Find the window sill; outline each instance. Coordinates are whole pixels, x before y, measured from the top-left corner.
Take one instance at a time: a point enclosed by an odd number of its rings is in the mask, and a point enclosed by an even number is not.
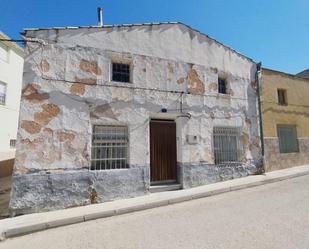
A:
[[[299,154],[300,152],[299,151],[293,152],[281,152],[279,151],[280,154]]]
[[[127,82],[115,81],[111,80],[110,83],[112,84],[116,84],[120,85],[125,84],[132,84],[133,86],[133,82]]]
[[[217,93],[216,97],[217,96],[219,98],[230,99],[231,97],[231,95],[227,93],[225,94],[221,93]]]

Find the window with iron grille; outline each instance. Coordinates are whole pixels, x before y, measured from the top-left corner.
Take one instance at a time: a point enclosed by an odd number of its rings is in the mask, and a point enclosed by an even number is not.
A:
[[[16,139],[10,139],[10,148],[15,148],[16,146]]]
[[[215,164],[220,164],[235,163],[240,161],[240,158],[243,151],[240,137],[241,139],[241,128],[237,127],[214,127],[213,131],[214,147]]]
[[[277,126],[277,130],[279,142],[279,147],[280,153],[286,153],[299,152],[297,137],[296,127],[292,126]]]
[[[227,94],[227,84],[226,79],[222,78],[218,78],[218,92],[222,94]]]
[[[6,101],[6,84],[2,82],[0,82],[0,103],[1,105],[5,105]]]
[[[287,96],[286,90],[282,89],[278,89],[277,91],[278,95],[278,104],[283,105],[287,105],[287,98],[286,94]]]
[[[91,163],[90,170],[102,170],[119,169],[128,168],[127,158],[128,154],[128,131],[126,126],[99,125],[95,125],[93,128],[92,140],[91,157]]]
[[[120,82],[124,82],[129,83],[130,81],[130,64],[118,63],[112,63],[112,81]]]

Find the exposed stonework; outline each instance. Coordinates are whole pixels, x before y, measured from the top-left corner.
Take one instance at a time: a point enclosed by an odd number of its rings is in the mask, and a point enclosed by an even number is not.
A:
[[[227,112],[225,112],[224,115],[225,119],[230,119],[231,118],[231,114]]]
[[[49,70],[49,64],[47,60],[42,60],[40,64],[42,72],[43,71],[44,72],[48,72]]]
[[[218,89],[218,84],[216,83],[210,83],[208,87],[208,89],[210,92],[215,91],[219,90]]]
[[[117,119],[110,105],[109,104],[106,104],[102,105],[96,106],[94,110],[90,112],[90,116],[93,118],[108,117],[113,119]]]
[[[30,147],[28,148],[35,149],[36,149],[37,146],[43,143],[44,143],[44,139],[42,138],[37,138],[32,141],[28,138],[27,139],[23,139],[21,140],[21,144],[25,144],[26,145]]]
[[[38,123],[42,125],[45,125],[49,123],[51,119],[52,119],[58,115],[60,111],[60,109],[57,105],[53,104],[45,104],[43,105],[42,106],[42,111],[40,112],[34,113],[34,120]]]
[[[97,61],[92,61],[84,60],[84,59],[80,61],[80,69],[85,72],[93,73],[97,75],[101,75],[102,73],[102,72],[98,65]]]
[[[31,134],[39,133],[41,129],[41,128],[40,124],[36,123],[37,122],[26,120],[22,120],[24,121],[21,121],[20,127],[26,131]]]
[[[308,138],[304,139],[298,139],[299,151],[300,152],[288,153],[280,153],[279,148],[279,143],[278,138],[266,138],[264,139],[265,149],[265,170],[267,171],[271,171],[283,169],[296,166],[309,164],[309,140]]]
[[[204,84],[202,80],[200,79],[198,74],[196,70],[191,67],[191,68],[188,74],[188,89],[189,93],[194,94],[204,94],[205,90]]]
[[[77,83],[75,83],[71,85],[70,88],[70,93],[76,95],[83,95],[85,92],[85,84]]]
[[[89,85],[93,85],[97,84],[97,80],[93,78],[83,78],[75,77],[76,84],[77,83]]]
[[[27,85],[23,91],[22,95],[24,98],[32,103],[40,103],[43,101],[48,99],[49,98],[49,94],[47,93],[39,93],[40,88],[42,88],[39,85],[30,83],[30,84]]]
[[[71,141],[75,138],[75,134],[70,132],[60,131],[61,132],[57,132],[57,136],[60,141],[62,142],[67,141]]]
[[[183,84],[185,82],[185,78],[182,77],[178,79],[177,82],[179,84]]]
[[[172,74],[174,73],[174,68],[172,64],[170,63],[168,63],[168,67],[167,65],[169,73]]]
[[[248,150],[249,148],[249,134],[244,132],[243,132],[241,137],[242,143],[245,149]]]

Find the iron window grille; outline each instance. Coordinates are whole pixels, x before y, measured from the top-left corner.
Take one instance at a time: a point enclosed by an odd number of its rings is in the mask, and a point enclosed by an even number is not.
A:
[[[130,64],[118,63],[112,63],[112,81],[121,82],[129,83],[130,81]]]
[[[227,84],[226,79],[220,78],[218,78],[218,92],[222,94],[227,94]]]
[[[95,125],[93,128],[92,140],[91,157],[91,163],[90,170],[100,170],[121,169],[128,168],[127,158],[128,154],[128,130],[126,126],[99,125]]]
[[[0,82],[0,103],[1,105],[5,105],[6,101],[6,84],[2,82]]]
[[[215,164],[224,164],[235,163],[240,162],[241,154],[242,156],[243,150],[241,140],[241,128],[237,127],[214,127],[213,132],[214,146],[214,150]]]
[[[286,94],[287,96],[286,90],[282,89],[278,89],[277,91],[278,95],[278,104],[281,105],[287,105],[287,98]]]
[[[288,153],[299,152],[299,148],[298,144],[296,127],[290,126],[278,126],[277,129],[278,136],[279,142],[279,149],[280,153]]]
[[[16,139],[10,139],[10,148],[15,148],[16,146]]]

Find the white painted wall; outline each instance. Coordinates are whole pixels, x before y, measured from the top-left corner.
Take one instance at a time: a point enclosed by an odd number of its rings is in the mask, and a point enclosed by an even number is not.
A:
[[[188,74],[194,70],[205,88],[203,95],[183,94],[183,105],[192,116],[190,120],[183,118],[177,119],[177,142],[178,152],[177,161],[183,163],[197,163],[202,162],[213,163],[212,132],[214,126],[224,126],[241,127],[245,146],[245,161],[258,160],[260,152],[256,99],[254,81],[256,66],[254,62],[207,37],[181,24],[174,25],[148,26],[60,30],[50,30],[28,31],[25,36],[46,39],[49,45],[28,44],[27,50],[29,54],[25,63],[24,89],[41,94],[49,94],[46,98],[35,100],[25,94],[22,98],[22,105],[15,168],[16,172],[24,172],[29,169],[36,170],[56,170],[88,167],[91,143],[91,128],[93,124],[127,124],[130,132],[129,165],[149,166],[149,119],[163,108],[175,109],[179,108],[179,94],[154,91],[134,90],[135,87],[188,92]],[[123,84],[110,81],[110,63],[115,60],[130,60],[133,65],[133,84]],[[217,82],[219,75],[226,77],[233,94],[223,97],[211,86]],[[85,85],[83,93],[74,95],[71,91],[71,85],[78,79],[92,79],[96,80],[96,85]],[[81,70],[80,65],[81,60],[95,61],[102,72],[96,75]],[[64,143],[54,136],[63,132],[74,134],[74,141]],[[198,135],[199,143],[195,145],[186,143],[186,135]],[[47,107],[59,110],[50,120],[42,121],[41,117],[48,116]],[[96,107],[104,109],[100,117],[94,120],[90,115]],[[37,130],[31,130],[31,125],[35,125]],[[110,85],[119,87],[105,87],[101,85]],[[176,82],[183,77],[183,83]],[[121,86],[132,87],[132,89],[122,88]]]
[[[14,157],[14,150],[10,149],[10,139],[16,139],[17,133],[18,122],[20,102],[21,91],[23,70],[23,58],[21,55],[21,49],[18,53],[14,47],[8,46],[1,42],[0,72],[0,81],[6,83],[6,100],[5,105],[0,105],[0,161],[8,159]]]

